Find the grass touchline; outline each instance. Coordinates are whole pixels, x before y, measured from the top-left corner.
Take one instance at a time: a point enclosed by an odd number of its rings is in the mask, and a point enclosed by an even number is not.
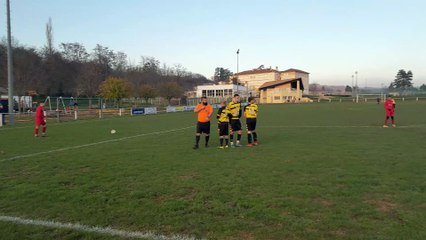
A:
[[[67,229],[85,232],[89,232],[106,235],[122,237],[127,238],[152,239],[157,240],[195,240],[196,238],[180,235],[175,234],[171,236],[166,236],[161,234],[157,234],[153,232],[148,232],[130,231],[115,229],[110,227],[90,226],[77,223],[65,223],[54,221],[50,221],[34,219],[30,219],[18,217],[10,216],[0,215],[0,221],[9,222],[15,223],[15,224],[39,226],[58,229]]]
[[[93,146],[108,143],[121,141],[149,135],[157,135],[167,133],[175,132],[192,128],[192,125],[187,127],[174,129],[162,131],[153,132],[140,134],[131,136],[113,139],[97,142],[80,145],[62,148],[52,150],[48,151],[39,152],[23,155],[16,156],[9,158],[4,159],[0,159],[0,162],[2,162],[14,160],[29,157],[52,153],[76,149]]]

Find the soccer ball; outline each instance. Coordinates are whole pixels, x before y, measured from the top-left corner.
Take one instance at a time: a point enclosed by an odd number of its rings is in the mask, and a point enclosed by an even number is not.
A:
[[[116,132],[116,130],[112,129],[111,132],[111,134],[115,134]]]

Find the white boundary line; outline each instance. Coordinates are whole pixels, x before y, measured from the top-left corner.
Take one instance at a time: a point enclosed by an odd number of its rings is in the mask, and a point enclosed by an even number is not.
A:
[[[76,121],[76,120],[60,122],[55,121],[53,122],[49,121],[48,123],[48,127],[53,126],[62,125],[66,125],[81,124],[93,122],[98,121],[102,121],[113,120],[116,118],[103,118],[101,119],[95,118],[91,119],[83,119]],[[17,126],[4,127],[0,128],[0,131],[14,130],[17,129],[33,128],[35,127],[35,123],[33,122],[30,124],[28,124],[24,126],[20,126],[16,127]],[[124,116],[120,118],[123,118],[127,116]]]
[[[86,144],[68,147],[56,149],[48,151],[34,153],[16,156],[14,157],[4,159],[0,159],[0,162],[4,162],[18,159],[30,157],[47,154],[58,152],[65,151],[82,148],[98,145],[108,143],[121,141],[140,137],[144,136],[155,135],[174,132],[184,130],[191,128],[193,128],[193,126],[189,126],[187,127],[168,130],[146,133],[125,137],[107,140]]]
[[[196,238],[188,236],[173,234],[175,235],[168,236],[161,234],[157,234],[153,232],[149,231],[145,232],[133,231],[129,231],[116,229],[109,227],[90,226],[77,223],[65,223],[53,221],[40,220],[34,219],[28,219],[19,217],[0,215],[0,221],[12,223],[20,225],[28,225],[39,226],[58,229],[68,229],[77,231],[82,232],[93,233],[105,235],[122,237],[127,238],[149,239],[158,240],[195,240]]]
[[[259,128],[379,128],[383,126],[333,126],[309,125],[299,125],[297,126],[288,125],[284,126],[259,126]]]
[[[356,126],[357,125],[349,126],[339,126],[337,125],[333,126],[309,125],[304,125],[306,126],[301,125],[295,126],[289,125],[283,126],[285,125],[278,126],[259,126],[259,128],[384,128],[380,125],[375,126],[371,125],[370,126],[366,125],[364,126],[360,125]],[[426,126],[426,125],[420,124],[418,125],[414,125],[398,126],[395,128],[422,128]]]

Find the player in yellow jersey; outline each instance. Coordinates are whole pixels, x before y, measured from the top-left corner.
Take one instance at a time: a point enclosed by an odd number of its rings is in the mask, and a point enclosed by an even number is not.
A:
[[[240,140],[241,142],[242,129],[240,119],[242,114],[242,110],[240,100],[240,96],[237,94],[235,94],[232,100],[228,105],[226,109],[229,111],[230,115],[230,124],[231,128],[230,135],[230,139],[231,147],[241,147]],[[234,143],[233,138],[234,140],[234,133],[237,132],[237,140],[235,144]]]
[[[229,113],[226,108],[226,103],[227,102],[224,101],[220,102],[220,107],[218,110],[217,114],[218,124],[219,136],[220,144],[219,148],[221,149],[228,148],[229,140]],[[224,143],[224,139],[225,141],[225,146]]]
[[[244,107],[244,113],[246,120],[247,131],[248,139],[248,143],[247,147],[252,147],[256,145],[258,145],[257,138],[256,126],[257,120],[258,110],[258,106],[254,97],[249,97],[248,100],[248,105]]]

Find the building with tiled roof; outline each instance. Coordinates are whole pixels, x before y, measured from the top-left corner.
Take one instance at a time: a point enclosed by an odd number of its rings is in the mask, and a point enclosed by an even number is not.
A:
[[[303,92],[305,88],[303,82],[301,78],[295,78],[293,79],[289,79],[279,80],[267,82],[263,84],[259,87],[260,97],[260,103],[282,103],[297,102],[301,102]]]
[[[302,83],[304,87],[303,94],[309,94],[309,73],[298,69],[291,68],[284,71],[279,71],[278,68],[274,69],[270,68],[265,69],[261,68],[259,69],[255,69],[244,71],[234,75],[233,77],[236,77],[240,83],[246,86],[250,94],[254,96],[260,96],[259,88],[264,84],[268,82],[291,79],[300,78]]]

